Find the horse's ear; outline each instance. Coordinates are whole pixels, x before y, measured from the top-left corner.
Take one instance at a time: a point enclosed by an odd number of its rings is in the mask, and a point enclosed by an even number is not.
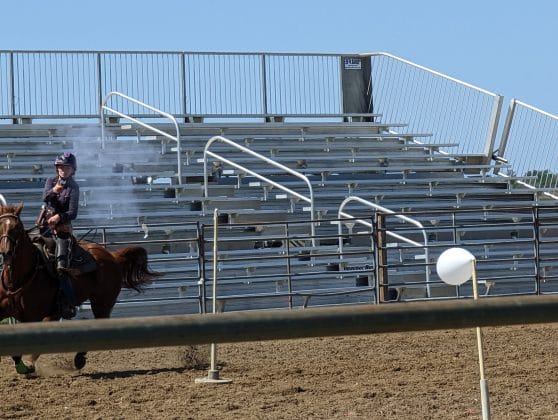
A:
[[[24,207],[24,206],[23,202],[19,204],[15,209],[15,213],[18,217],[19,216]]]

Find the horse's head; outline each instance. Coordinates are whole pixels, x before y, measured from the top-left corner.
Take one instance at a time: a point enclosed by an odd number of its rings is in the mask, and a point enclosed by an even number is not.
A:
[[[23,208],[22,204],[18,206],[13,206],[9,205],[5,206],[0,206],[0,263],[5,264],[10,264],[17,252],[18,245],[22,237],[25,237],[25,230],[19,216]]]

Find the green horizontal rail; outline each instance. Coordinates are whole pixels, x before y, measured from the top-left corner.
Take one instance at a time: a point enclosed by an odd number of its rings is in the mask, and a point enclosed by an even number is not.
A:
[[[360,305],[330,308],[241,312],[199,315],[164,316],[100,320],[82,320],[67,322],[0,325],[0,357],[14,354],[47,353],[151,347],[300,338],[448,329],[558,322],[558,296],[538,296],[489,298],[477,300],[414,302],[385,305]]]

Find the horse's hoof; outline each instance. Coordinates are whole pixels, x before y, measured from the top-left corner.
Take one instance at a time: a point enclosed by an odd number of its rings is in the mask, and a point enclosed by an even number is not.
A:
[[[74,364],[75,368],[79,370],[83,368],[85,366],[86,362],[86,360],[85,353],[77,353],[74,359]]]
[[[19,374],[26,374],[24,375],[35,373],[35,367],[33,366],[27,366],[22,360],[15,365],[16,369],[16,372]]]

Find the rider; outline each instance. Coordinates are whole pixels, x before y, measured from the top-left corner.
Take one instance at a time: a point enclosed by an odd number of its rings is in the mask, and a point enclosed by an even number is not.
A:
[[[78,213],[79,187],[73,177],[77,169],[76,157],[71,153],[65,152],[55,158],[56,176],[48,178],[45,183],[43,194],[43,200],[46,204],[46,222],[55,239],[56,245],[56,257],[60,288],[62,318],[71,319],[76,313],[76,300],[70,278],[66,271],[69,266],[70,251],[72,231],[71,221],[76,219]]]

